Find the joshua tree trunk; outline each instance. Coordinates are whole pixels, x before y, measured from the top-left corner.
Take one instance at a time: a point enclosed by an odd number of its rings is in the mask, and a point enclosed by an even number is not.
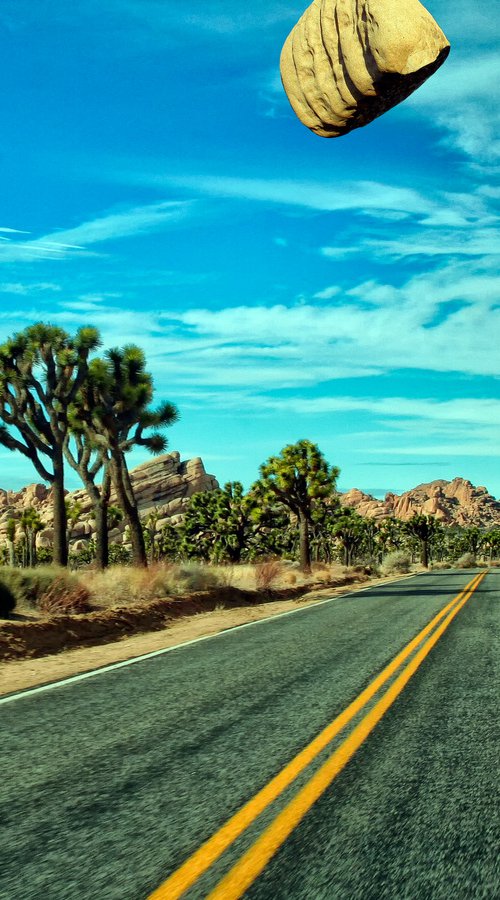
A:
[[[421,564],[426,568],[428,568],[429,562],[429,549],[427,540],[421,539]]]
[[[96,565],[98,569],[103,570],[107,568],[109,563],[109,553],[108,524],[107,520],[108,504],[103,498],[99,498],[99,500],[94,504],[93,509],[95,524],[95,541]]]
[[[300,564],[300,569],[306,573],[311,572],[311,559],[308,521],[306,515],[301,511],[299,514],[299,542]]]
[[[65,502],[64,480],[63,457],[62,452],[54,458],[54,479],[52,484],[53,504],[53,517],[54,539],[53,549],[54,555],[54,563],[61,566],[67,566],[68,560],[67,537],[67,516]]]
[[[106,468],[103,479],[100,494],[94,485],[88,485],[87,489],[93,501],[94,509],[94,515],[96,526],[96,533],[95,537],[96,545],[96,562],[98,569],[103,570],[107,568],[109,564],[109,543],[108,520],[108,512],[111,482],[108,468]]]
[[[147,558],[141,520],[139,516],[137,505],[133,494],[133,490],[125,463],[117,460],[116,456],[113,456],[111,464],[112,481],[121,507],[128,523],[132,548],[133,563],[138,566],[147,567]]]

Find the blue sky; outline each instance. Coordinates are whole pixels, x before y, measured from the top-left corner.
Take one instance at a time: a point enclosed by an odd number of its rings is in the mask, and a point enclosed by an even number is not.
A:
[[[316,441],[330,462],[341,467],[340,489],[355,487],[379,495],[438,478],[464,477],[500,496],[500,424],[499,125],[500,27],[487,0],[431,0],[427,5],[453,45],[444,67],[406,102],[363,129],[336,140],[317,138],[297,121],[279,84],[280,46],[306,4],[282,0],[190,0],[83,0],[77,5],[57,0],[3,0],[0,16],[3,80],[1,96],[0,339],[39,319],[73,329],[88,322],[101,328],[106,347],[135,341],[145,349],[160,397],[177,403],[182,417],[167,436],[183,457],[199,455],[218,480],[239,479],[249,486],[265,458],[302,437]],[[33,470],[22,458],[0,451],[0,485],[11,489],[34,480]]]

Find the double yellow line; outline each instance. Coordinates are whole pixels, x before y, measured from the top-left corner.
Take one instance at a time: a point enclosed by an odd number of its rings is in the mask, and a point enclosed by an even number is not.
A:
[[[209,895],[207,900],[238,900],[255,880],[286,839],[351,758],[392,704],[455,617],[472,595],[484,578],[486,573],[480,573],[425,626],[340,715],[336,718],[276,776],[235,814],[151,895],[147,900],[177,900],[195,883],[225,851],[255,820],[304,770],[334,738],[375,695],[416,649],[415,655],[376,703],[315,774],[278,815]]]

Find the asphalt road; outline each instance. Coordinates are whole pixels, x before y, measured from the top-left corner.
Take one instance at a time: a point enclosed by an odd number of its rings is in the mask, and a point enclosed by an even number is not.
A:
[[[0,900],[95,900],[144,900],[235,812],[305,747],[475,574],[469,572],[430,573],[244,628],[123,668],[0,705]],[[489,573],[376,728],[244,895],[253,898],[349,899],[402,898],[498,898],[500,894],[500,857],[499,766],[500,572]],[[185,894],[189,899],[204,898],[343,739],[341,735]]]

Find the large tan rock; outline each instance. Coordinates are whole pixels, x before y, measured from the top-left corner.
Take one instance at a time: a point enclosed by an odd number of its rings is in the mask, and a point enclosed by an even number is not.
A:
[[[405,99],[439,68],[449,53],[450,45],[436,22],[418,0],[314,0],[289,35],[282,50],[280,66],[283,85],[294,110],[301,122],[317,134],[326,137],[338,137],[367,124]]]
[[[200,458],[182,461],[178,452],[174,451],[147,461],[130,472],[141,518],[145,520],[152,509],[159,510],[162,522],[180,523],[193,493],[216,489],[220,486],[214,476],[207,474]],[[37,543],[39,547],[49,547],[53,541],[51,491],[44,485],[32,484],[17,492],[0,490],[0,546],[7,544],[7,523],[9,518],[19,519],[24,509],[32,506],[37,509],[46,528],[38,534]],[[84,489],[80,488],[67,495],[67,500],[72,504],[78,502],[81,508],[80,518],[71,530],[70,545],[72,550],[86,538],[94,537],[95,530],[92,504]],[[110,536],[113,541],[121,542],[126,523],[123,520]],[[112,491],[111,502],[117,504],[117,496]]]
[[[388,493],[383,501],[353,489],[340,496],[340,501],[343,506],[348,506],[360,514],[377,520],[393,517],[406,520],[416,513],[423,513],[433,515],[445,524],[452,525],[461,525],[467,527],[475,525],[485,528],[500,526],[500,502],[488,492],[485,487],[475,487],[471,482],[461,478],[456,478],[449,482],[442,480],[423,484],[399,496],[393,493]]]

